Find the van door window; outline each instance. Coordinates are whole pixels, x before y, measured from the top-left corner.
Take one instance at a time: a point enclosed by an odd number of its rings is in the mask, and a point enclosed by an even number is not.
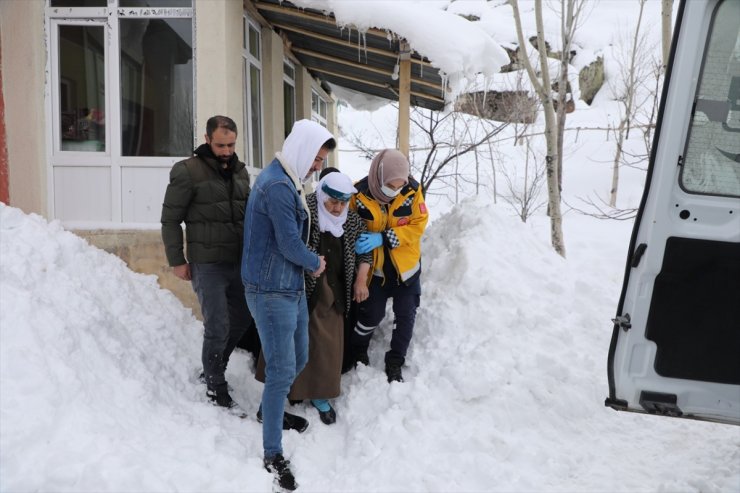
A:
[[[681,177],[681,185],[684,190],[691,193],[740,197],[740,1],[723,1],[716,10],[695,105]]]

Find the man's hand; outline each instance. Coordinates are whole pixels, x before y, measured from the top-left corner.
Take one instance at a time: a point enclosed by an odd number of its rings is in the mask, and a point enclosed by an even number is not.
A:
[[[175,276],[183,280],[188,281],[192,280],[191,274],[190,265],[187,263],[177,266],[173,266],[173,272]]]
[[[312,273],[312,276],[317,278],[322,274],[326,267],[326,262],[324,256],[319,256],[320,261],[320,265],[318,269]]]

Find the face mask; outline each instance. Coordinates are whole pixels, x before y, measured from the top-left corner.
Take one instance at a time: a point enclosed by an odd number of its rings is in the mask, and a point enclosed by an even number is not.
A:
[[[381,188],[382,193],[387,196],[387,197],[392,198],[396,197],[401,191],[401,189],[394,190],[389,187],[385,185],[384,184]]]

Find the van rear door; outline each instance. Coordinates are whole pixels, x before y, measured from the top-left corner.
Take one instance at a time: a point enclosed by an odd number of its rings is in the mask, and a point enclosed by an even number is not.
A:
[[[645,188],[630,245],[622,293],[615,318],[608,360],[609,395],[605,404],[615,409],[740,424],[740,0],[685,0],[679,5],[671,55],[664,85],[656,132]]]

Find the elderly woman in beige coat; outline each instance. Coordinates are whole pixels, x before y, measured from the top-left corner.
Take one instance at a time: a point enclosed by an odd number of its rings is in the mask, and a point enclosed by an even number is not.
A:
[[[361,233],[366,232],[365,223],[356,212],[349,210],[348,203],[355,189],[349,177],[333,168],[327,168],[322,173],[316,192],[307,195],[306,199],[311,218],[308,247],[326,259],[326,270],[317,278],[309,275],[305,276],[309,315],[309,356],[307,365],[295,379],[288,397],[291,401],[309,400],[318,411],[321,421],[327,425],[336,422],[336,412],[328,400],[339,396],[344,347],[344,321],[349,312],[352,301],[361,302],[368,298],[368,275],[372,258],[370,253],[356,255],[355,244]],[[257,379],[263,379],[262,364],[258,364]]]

